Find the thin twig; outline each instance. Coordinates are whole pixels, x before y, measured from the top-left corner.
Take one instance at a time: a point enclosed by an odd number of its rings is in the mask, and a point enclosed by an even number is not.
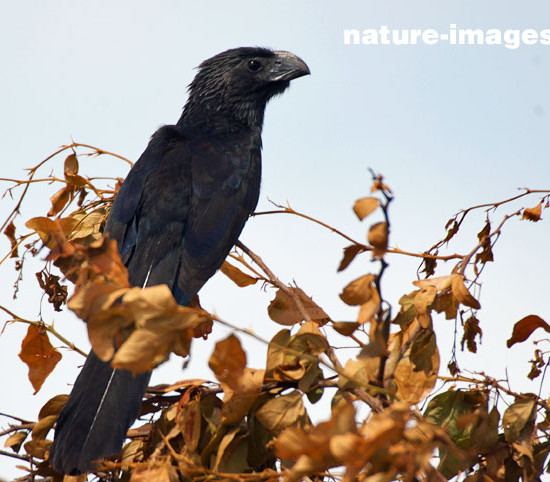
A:
[[[10,315],[13,319],[7,322],[19,322],[24,323],[35,326],[40,328],[44,328],[46,331],[54,336],[67,346],[69,348],[77,352],[83,356],[87,358],[87,354],[73,343],[58,332],[52,325],[48,325],[41,321],[37,321],[29,320],[22,318],[3,306],[0,305],[0,309]]]
[[[534,190],[527,188],[521,188],[525,191],[520,194],[504,200],[492,203],[487,203],[476,205],[460,211],[454,215],[451,219],[452,221],[454,219],[456,223],[456,229],[460,228],[461,224],[462,224],[466,217],[471,211],[484,208],[488,208],[488,210],[495,210],[502,205],[509,203],[529,195],[532,194],[550,194],[550,190]],[[427,251],[430,252],[435,250],[442,246],[445,242],[445,240],[440,240]],[[460,215],[460,218],[457,222],[457,219]]]
[[[18,421],[24,424],[30,423],[28,420],[20,418],[20,417],[12,415],[6,413],[0,412],[0,416],[13,419]]]
[[[0,231],[4,231],[5,228],[13,218],[19,211],[23,200],[29,188],[30,184],[26,184],[24,189],[16,205],[10,213],[3,224],[0,227]],[[46,158],[33,168],[29,169],[29,180],[33,179],[34,175],[39,168],[44,164],[54,157],[69,148],[64,146]]]
[[[276,344],[258,335],[249,329],[241,328],[231,323],[216,316],[212,315],[213,320],[236,331],[250,336],[258,341],[267,345],[271,344],[273,346],[294,355],[310,361],[319,363],[332,371],[358,385],[362,385],[364,383],[349,374],[345,374],[342,368],[338,361],[339,370],[336,366],[331,365],[316,357],[293,349],[289,347]],[[380,412],[383,408],[382,403],[377,399],[369,394],[363,389],[351,390],[357,392],[357,396],[368,404],[374,412]],[[378,393],[385,393],[385,390],[377,386],[369,385],[368,388]]]
[[[310,319],[306,309],[300,299],[296,294],[296,292],[280,281],[276,275],[271,271],[259,256],[252,251],[245,245],[241,241],[237,241],[236,245],[252,259],[266,274],[271,282],[293,299],[302,317],[306,320]]]
[[[46,163],[53,158],[66,150],[73,149],[78,147],[87,148],[95,151],[94,153],[84,154],[82,155],[108,155],[122,160],[132,166],[134,165],[130,160],[118,154],[108,151],[86,144],[73,142],[72,144],[63,146],[59,149],[45,158],[33,167],[28,169],[29,173],[27,181],[21,181],[26,184],[16,204],[0,228],[0,231],[3,232],[5,228],[11,221],[19,211],[24,199],[37,171]]]
[[[377,315],[377,324],[376,328],[382,336],[385,346],[388,345],[390,330],[390,321],[391,313],[385,314],[384,303],[389,304],[384,300],[382,292],[382,280],[384,273],[389,266],[384,257],[385,252],[379,257],[380,265],[380,269],[378,274],[374,280],[380,303]],[[389,215],[389,207],[394,197],[385,189],[382,183],[382,176],[377,174],[371,169],[369,169],[374,185],[384,198],[385,202],[380,204],[383,213],[386,226],[386,235],[388,241],[391,230],[391,225]],[[383,386],[385,372],[385,368],[388,357],[387,350],[380,357],[379,368],[377,378],[381,386]]]
[[[478,250],[484,247],[485,240],[481,239],[473,249],[467,254],[463,258],[460,262],[460,266],[457,273],[464,275],[466,269],[472,257],[476,254]],[[511,218],[517,216],[521,213],[521,209],[511,214],[504,216],[501,222],[498,226],[493,232],[488,235],[489,238],[500,235],[503,225]]]
[[[2,431],[0,431],[0,437],[4,436],[8,434],[22,430],[31,430],[34,428],[35,424],[34,422],[25,422],[27,423],[23,423],[20,425],[12,426],[9,428]]]
[[[2,450],[0,448],[0,455],[9,457],[29,462],[31,461],[31,456],[27,455],[21,455]]]
[[[91,145],[80,143],[74,142],[70,145],[64,147],[68,148],[81,147],[91,149],[97,152],[91,153],[84,153],[83,155],[87,156],[91,156],[108,155],[122,160],[132,166],[135,164],[125,157],[115,153]]]
[[[317,219],[303,213],[297,211],[290,207],[291,206],[286,207],[275,204],[276,206],[281,208],[277,210],[264,211],[252,213],[252,216],[256,216],[276,214],[291,214],[303,218],[320,225],[350,242],[355,245],[361,248],[362,251],[371,251],[374,249],[352,238],[341,231]],[[456,253],[444,256],[435,255],[426,253],[418,253],[404,250],[394,247],[395,248],[388,247],[386,252],[392,254],[397,254],[412,257],[423,258],[446,261],[463,258],[463,255]]]
[[[458,375],[453,377],[439,376],[437,378],[442,381],[447,383],[452,382],[450,383],[461,382],[475,384],[476,386],[483,385],[488,386],[505,393],[516,398],[520,397],[520,395],[509,388],[502,386],[497,380],[482,373],[478,374],[483,377],[483,379],[479,379],[471,377],[467,377],[462,375]],[[532,394],[531,398],[535,401],[536,404],[543,408],[550,414],[550,405],[544,400]]]

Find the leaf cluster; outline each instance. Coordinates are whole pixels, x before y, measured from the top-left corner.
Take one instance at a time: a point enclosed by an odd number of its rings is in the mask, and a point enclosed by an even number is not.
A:
[[[483,334],[477,290],[484,267],[495,259],[495,245],[506,223],[516,217],[537,223],[548,206],[550,191],[528,191],[503,201],[471,207],[449,219],[443,239],[421,253],[391,247],[391,204],[395,198],[382,176],[372,173],[371,194],[356,201],[353,209],[360,221],[379,216],[366,231],[365,242],[360,242],[324,222],[286,206],[255,215],[289,214],[323,226],[347,241],[338,272],[363,258],[371,269],[342,287],[340,301],[357,309],[355,320],[342,320],[330,315],[301,287],[281,281],[256,253],[240,242],[220,271],[244,290],[259,285],[275,293],[265,313],[282,328],[270,341],[204,310],[197,299],[188,307],[178,306],[166,284],[143,289],[130,286],[114,240],[102,235],[105,220],[121,181],[115,177],[113,187],[101,187],[96,180],[79,174],[79,157],[113,154],[77,143],[65,147],[29,171],[28,180],[11,180],[10,195],[18,188],[23,191],[2,228],[11,245],[2,263],[13,256],[17,272],[22,272],[26,255],[37,257],[43,245],[49,252],[35,278],[55,311],[70,309],[85,322],[94,352],[114,367],[142,373],[165,361],[171,353],[188,358],[194,338],[207,338],[217,323],[232,327],[234,332],[214,347],[208,364],[216,380],[185,380],[148,388],[139,423],[128,432],[128,441],[120,454],[101,462],[95,474],[104,480],[341,480],[384,481],[449,480],[462,473],[467,481],[542,480],[550,448],[550,405],[539,395],[516,392],[482,372],[469,375],[459,367],[456,345],[451,354],[441,354],[437,343],[438,319],[454,320],[462,329],[461,347],[475,354]],[[57,395],[40,410],[35,423],[20,419],[1,432],[8,455],[28,462],[29,479],[38,475],[62,479],[49,465],[50,434],[67,395]],[[79,350],[47,321],[24,319],[7,307],[0,307],[10,317],[9,322],[30,325],[21,345],[20,359],[29,366],[29,378],[36,393],[63,356],[50,342],[52,336],[71,349]],[[412,282],[414,288],[393,304],[384,298],[384,277],[390,256],[410,256],[420,260],[423,277]],[[18,214],[30,184],[63,182],[51,198],[47,215],[26,220],[27,233],[18,234]],[[441,253],[458,234],[468,216],[485,209],[484,223],[468,253]],[[528,315],[516,324],[507,347],[523,342],[539,327],[550,333],[550,326],[538,315]],[[266,343],[265,367],[250,368],[240,338],[251,336]],[[492,218],[497,209],[534,194],[542,196],[535,207],[508,212],[497,225]],[[63,177],[34,178],[40,167],[65,151],[70,151],[63,164]],[[530,379],[541,375],[549,362],[547,353],[538,348],[531,363]],[[311,422],[312,406],[322,398],[330,398],[331,409],[318,424]],[[352,357],[342,358],[335,342],[343,339],[354,348]],[[449,376],[442,374],[442,357],[446,357]]]

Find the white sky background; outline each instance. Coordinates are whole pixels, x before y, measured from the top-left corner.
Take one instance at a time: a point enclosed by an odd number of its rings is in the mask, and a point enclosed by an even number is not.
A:
[[[517,2],[353,1],[208,2],[158,1],[81,2],[52,0],[3,3],[0,12],[0,167],[0,177],[17,177],[72,138],[137,160],[156,128],[178,120],[196,64],[220,51],[237,46],[258,45],[293,51],[308,63],[313,75],[293,81],[290,90],[268,106],[264,131],[263,182],[259,210],[270,209],[269,199],[290,205],[363,240],[371,219],[359,224],[350,208],[355,200],[369,193],[369,166],[382,173],[397,196],[391,207],[391,245],[422,252],[444,236],[443,225],[458,209],[514,196],[518,187],[550,188],[550,47],[537,45],[510,50],[502,46],[344,46],[344,28],[434,28],[445,32],[451,23],[464,28],[550,28],[550,4],[545,1]],[[550,223],[508,222],[494,252],[495,262],[483,271],[479,318],[485,335],[477,357],[460,354],[459,365],[503,378],[507,368],[513,389],[538,392],[540,381],[531,385],[525,377],[532,344],[505,349],[515,321],[534,312],[549,321],[547,272]],[[378,268],[363,254],[343,273],[335,274],[345,242],[331,233],[297,218],[281,215],[251,219],[240,239],[257,252],[283,281],[295,281],[337,320],[353,320],[357,310],[344,305],[337,296],[348,281]],[[68,391],[82,357],[63,351],[64,357],[36,397],[27,378],[27,368],[17,357],[27,325],[9,325],[0,338],[1,376],[0,411],[35,420],[39,408],[53,395]],[[266,307],[274,292],[262,293],[258,286],[240,289],[218,274],[201,292],[202,305],[220,316],[269,339],[281,328],[267,318]],[[182,372],[180,359],[155,370],[154,383],[188,378],[213,378],[206,364],[216,339],[226,336],[227,330],[217,327],[209,341],[195,341],[191,366]],[[11,287],[15,278],[11,263],[2,267],[0,303],[29,318],[36,319],[40,294],[29,262],[19,300],[11,301]],[[387,256],[391,266],[384,277],[384,295],[398,310],[397,299],[413,289],[417,263],[400,256]],[[85,325],[66,311],[54,315],[57,329],[87,350]],[[81,173],[125,176],[127,166],[108,157],[81,162]],[[22,216],[43,215],[55,188],[30,190]],[[479,214],[448,252],[469,252],[484,221]],[[444,367],[452,345],[453,323],[434,318]],[[265,367],[265,347],[239,334],[251,367]],[[22,474],[14,460],[0,456],[0,476],[9,479]],[[327,392],[314,413],[317,419],[327,417],[331,394]],[[2,220],[13,206],[6,197],[0,204]],[[453,266],[440,264],[438,274],[448,274]],[[4,253],[10,246],[2,236],[0,247]],[[501,210],[494,219],[499,221],[508,210]]]

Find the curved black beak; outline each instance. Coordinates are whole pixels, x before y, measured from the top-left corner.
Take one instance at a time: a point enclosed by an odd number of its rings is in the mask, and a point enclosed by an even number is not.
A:
[[[289,81],[310,74],[309,68],[303,60],[297,56],[287,51],[275,51],[276,59],[273,67],[270,73],[270,81]]]

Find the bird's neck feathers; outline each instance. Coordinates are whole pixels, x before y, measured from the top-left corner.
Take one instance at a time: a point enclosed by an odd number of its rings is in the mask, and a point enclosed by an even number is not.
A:
[[[281,93],[288,87],[289,82],[281,82],[258,89],[247,91],[237,91],[221,76],[216,76],[207,71],[200,71],[189,87],[189,96],[181,117],[178,122],[178,126],[197,129],[206,133],[221,132],[231,132],[248,130],[261,135],[266,105],[272,97]]]
[[[223,91],[204,95],[194,95],[190,90],[190,95],[178,124],[198,129],[206,133],[219,132],[231,132],[245,130],[261,133],[267,99],[258,98],[253,96],[243,97],[237,99],[225,98]]]
[[[219,132],[232,132],[246,130],[250,130],[254,132],[261,133],[263,123],[265,108],[265,103],[258,105],[258,103],[245,101],[244,99],[239,102],[228,103],[219,98],[211,97],[212,98],[194,99],[190,99],[187,103],[178,124],[182,126],[189,127],[203,131],[206,133]]]

